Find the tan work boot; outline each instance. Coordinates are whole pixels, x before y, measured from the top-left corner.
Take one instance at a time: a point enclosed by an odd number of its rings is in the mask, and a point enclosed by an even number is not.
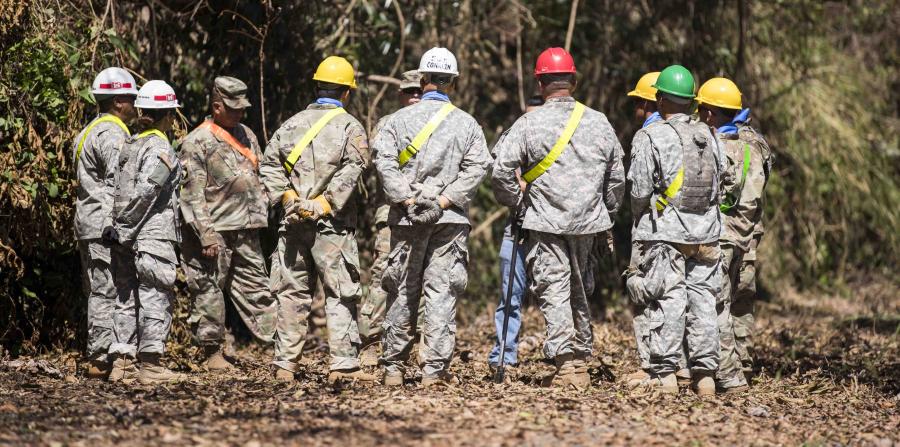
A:
[[[671,394],[677,394],[679,390],[677,379],[675,373],[668,373],[663,375],[656,378],[655,383],[657,387],[662,393]]]
[[[648,382],[651,378],[650,374],[643,370],[640,370],[629,374],[625,376],[623,380],[629,388],[635,388],[639,386]]]
[[[109,375],[111,371],[111,362],[106,359],[102,360],[96,359],[91,359],[88,363],[87,369],[85,372],[85,376],[92,379],[106,379]]]
[[[737,394],[749,390],[749,385],[740,385],[738,386],[725,388],[721,388],[720,393],[725,394]]]
[[[402,386],[404,383],[404,377],[402,373],[389,373],[385,372],[383,379],[383,385],[390,387]]]
[[[282,382],[291,383],[295,382],[295,373],[286,369],[280,368],[276,368],[275,376],[276,380]]]
[[[716,387],[715,386],[715,382],[713,376],[709,374],[696,374],[697,378],[693,381],[692,387],[698,396],[703,397],[714,396]]]
[[[367,373],[360,369],[355,369],[353,370],[334,370],[329,373],[328,382],[333,384],[339,381],[345,380],[350,381],[373,382],[378,380],[375,375]]]
[[[234,365],[225,358],[221,346],[208,346],[203,349],[206,352],[207,358],[204,364],[209,371],[223,371],[236,369]]]
[[[373,367],[378,365],[380,347],[380,343],[372,343],[364,348],[360,354],[359,358],[360,366],[363,367]]]
[[[173,372],[161,364],[159,354],[151,354],[145,353],[137,355],[141,364],[138,373],[138,381],[143,384],[147,385],[151,384],[168,383],[186,380],[187,376],[185,374]]]
[[[460,385],[460,380],[452,374],[446,371],[441,371],[433,375],[423,375],[422,380],[422,387],[441,386],[446,386],[450,387]]]
[[[590,387],[590,378],[585,360],[581,357],[574,356],[570,355],[557,356],[556,361],[557,367],[557,371],[551,381],[551,386],[564,387],[573,387],[580,390],[586,389]]]
[[[570,354],[562,354],[555,357],[556,370],[548,376],[543,377],[541,384],[542,387],[552,387],[557,380],[557,377],[567,373],[569,369],[569,364],[574,358],[574,354],[568,353]]]
[[[680,368],[675,374],[678,384],[682,386],[687,386],[691,385],[692,381],[692,377],[690,369],[686,368]]]
[[[138,371],[134,360],[126,356],[119,355],[115,357],[112,363],[112,368],[108,377],[109,382],[117,382],[130,383],[137,379]]]

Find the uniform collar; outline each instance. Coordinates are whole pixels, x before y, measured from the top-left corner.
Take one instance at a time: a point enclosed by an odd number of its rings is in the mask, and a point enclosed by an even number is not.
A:
[[[546,104],[555,103],[564,103],[575,102],[575,99],[571,96],[560,96],[556,97],[553,97],[545,99],[545,106]]]
[[[673,115],[669,118],[664,121],[672,121],[687,122],[691,120],[691,116],[684,113],[678,113]]]

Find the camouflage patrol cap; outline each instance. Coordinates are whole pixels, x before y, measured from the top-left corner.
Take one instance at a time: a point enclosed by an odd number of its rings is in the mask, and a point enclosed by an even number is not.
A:
[[[417,88],[421,87],[420,80],[421,82],[421,75],[418,70],[410,70],[405,72],[401,75],[400,90],[411,88]]]
[[[222,98],[226,106],[233,109],[243,109],[251,105],[247,98],[247,92],[248,88],[246,84],[240,80],[233,77],[221,76],[214,79],[214,89]]]

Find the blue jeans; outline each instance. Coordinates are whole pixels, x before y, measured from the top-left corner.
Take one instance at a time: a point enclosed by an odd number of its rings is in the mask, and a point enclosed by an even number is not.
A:
[[[507,330],[507,341],[505,352],[505,364],[512,365],[517,364],[517,347],[521,322],[521,307],[524,295],[526,278],[525,261],[525,250],[520,245],[517,255],[516,267],[511,300],[509,320]],[[508,286],[510,264],[512,259],[513,245],[513,239],[505,237],[502,242],[500,252],[500,265],[501,283],[500,302],[495,312],[495,322],[497,339],[489,357],[489,363],[495,366],[499,364],[499,355],[504,316],[504,299],[506,295]]]

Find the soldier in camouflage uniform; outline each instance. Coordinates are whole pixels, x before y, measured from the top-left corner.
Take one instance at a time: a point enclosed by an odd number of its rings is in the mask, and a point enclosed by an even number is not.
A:
[[[371,159],[365,132],[361,124],[342,109],[352,89],[356,87],[353,69],[345,59],[332,56],[322,61],[315,74],[318,99],[305,110],[288,119],[273,135],[267,147],[260,171],[270,202],[283,207],[284,214],[279,231],[278,245],[272,261],[270,284],[278,302],[275,345],[276,378],[293,382],[308,332],[307,319],[310,311],[317,278],[323,280],[328,338],[331,359],[329,381],[344,379],[375,380],[375,377],[360,370],[357,356],[360,340],[356,317],[356,308],[361,295],[358,252],[355,237],[357,213],[356,186]]]
[[[662,119],[656,109],[656,89],[652,87],[658,78],[659,72],[650,72],[642,76],[637,83],[634,90],[626,94],[634,99],[635,109],[635,120],[642,123],[641,127],[645,128],[652,123]],[[649,336],[646,319],[643,312],[643,305],[632,306],[633,311],[632,324],[635,335],[640,366],[639,370],[626,376],[624,381],[631,386],[635,386],[650,379],[649,348],[647,343]],[[640,252],[641,248],[641,243],[633,243],[632,247],[631,256],[627,273],[636,271],[641,256]]]
[[[259,238],[259,229],[267,226],[268,202],[258,174],[258,159],[263,156],[254,133],[240,122],[249,103],[246,97],[247,87],[242,81],[231,77],[217,77],[210,93],[212,116],[187,136],[181,144],[179,154],[186,173],[181,195],[181,210],[184,218],[181,250],[184,268],[193,302],[190,319],[196,340],[204,349],[207,356],[206,365],[209,370],[229,369],[233,366],[222,356],[222,345],[225,339],[225,299],[223,291],[227,289],[240,316],[255,337],[265,343],[270,343],[274,335],[276,304],[268,283],[268,276]]]
[[[92,91],[99,107],[100,114],[77,135],[73,144],[73,153],[77,182],[74,229],[81,259],[83,285],[87,300],[88,345],[87,354],[90,362],[86,375],[92,378],[105,378],[110,372],[111,363],[107,352],[113,340],[113,318],[116,302],[116,291],[110,270],[111,246],[101,239],[102,229],[111,224],[116,169],[119,151],[130,134],[126,124],[131,122],[136,116],[134,105],[137,89],[133,78],[126,70],[116,67],[112,67],[102,71],[93,82]]]
[[[369,203],[377,206],[375,213],[375,227],[376,231],[375,248],[375,256],[370,272],[371,281],[360,310],[359,321],[360,333],[368,346],[360,356],[362,366],[372,366],[376,365],[386,306],[386,300],[387,294],[382,287],[381,282],[382,274],[387,265],[387,261],[390,249],[390,228],[388,224],[388,218],[390,207],[386,202],[383,191],[373,169],[373,174],[370,178],[372,185],[370,189]],[[397,94],[401,108],[418,103],[422,92],[420,83],[421,77],[417,70],[411,70],[403,73]],[[383,117],[377,122],[373,131],[372,140],[376,137],[379,131],[391,116],[390,114]],[[422,314],[420,305],[420,318]]]
[[[729,171],[729,181],[724,185],[725,198],[720,208],[724,215],[724,224],[720,244],[723,254],[722,270],[723,286],[717,300],[718,319],[720,338],[720,366],[716,379],[718,387],[727,392],[740,391],[747,388],[747,382],[742,370],[742,359],[738,351],[738,327],[748,314],[752,320],[752,294],[740,293],[742,278],[748,269],[744,259],[755,247],[758,240],[758,230],[762,225],[764,190],[770,170],[771,160],[771,151],[766,141],[755,129],[748,125],[750,109],[742,109],[741,92],[733,82],[724,78],[713,78],[704,83],[698,93],[700,119],[711,127],[716,129],[724,144]],[[742,331],[742,341],[746,339],[747,331]]]
[[[718,242],[721,226],[721,215],[719,211],[719,183],[725,174],[725,159],[720,142],[705,124],[692,120],[689,115],[694,89],[693,77],[686,68],[676,65],[662,71],[656,83],[658,108],[664,119],[639,130],[633,140],[630,173],[632,208],[636,216],[632,233],[634,241],[642,245],[637,271],[630,274],[626,283],[633,301],[642,305],[647,324],[651,381],[665,392],[678,393],[676,374],[682,354],[682,343],[686,339],[694,389],[701,395],[715,394],[714,375],[719,365],[715,300],[721,286],[719,270],[721,258]]]
[[[544,355],[556,363],[556,372],[545,380],[544,385],[590,387],[590,380],[587,371],[587,360],[592,354],[593,336],[587,300],[594,288],[597,263],[591,252],[597,240],[606,241],[605,231],[613,227],[613,218],[621,203],[625,185],[622,148],[605,115],[580,104],[571,95],[575,87],[575,66],[571,56],[562,48],[550,48],[539,56],[535,72],[546,102],[542,107],[521,117],[499,141],[492,182],[497,201],[509,207],[525,207],[523,226],[528,232],[526,244],[526,261],[531,292],[538,297],[547,326]],[[521,177],[530,184],[523,193],[516,175],[518,169],[525,173]],[[554,162],[545,163],[551,153],[559,155]]]
[[[382,180],[386,196],[390,204],[391,251],[381,283],[388,294],[388,307],[384,325],[382,364],[385,368],[384,384],[388,386],[403,385],[405,365],[414,342],[416,313],[420,306],[420,299],[424,294],[423,342],[419,352],[424,363],[422,386],[454,384],[459,381],[448,371],[455,345],[457,300],[464,292],[467,282],[467,239],[469,230],[468,207],[490,161],[483,132],[473,117],[452,105],[448,99],[458,73],[456,58],[446,48],[434,48],[423,54],[419,69],[424,94],[420,102],[394,113],[374,139],[375,164]]]
[[[160,362],[171,325],[177,264],[176,247],[179,241],[178,226],[178,189],[181,179],[181,167],[175,152],[166,135],[175,120],[174,109],[180,107],[172,88],[163,81],[150,81],[140,89],[135,105],[143,112],[137,124],[141,132],[127,141],[119,155],[113,214],[115,223],[103,230],[103,239],[117,244],[113,254],[113,272],[119,297],[115,318],[116,343],[111,346],[110,352],[130,359],[136,354],[141,367],[136,379],[145,384],[178,380],[184,377],[167,369]],[[115,369],[116,379],[129,379],[130,368]]]

